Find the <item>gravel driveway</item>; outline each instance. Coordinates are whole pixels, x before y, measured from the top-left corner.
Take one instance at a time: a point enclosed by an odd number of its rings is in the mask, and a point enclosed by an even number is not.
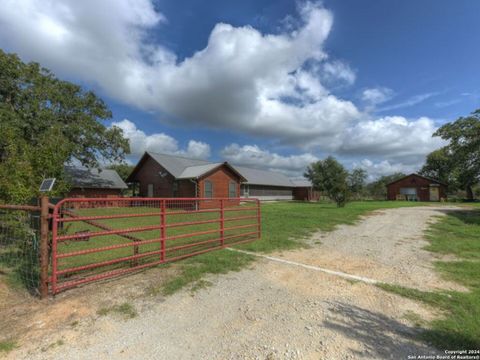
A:
[[[370,284],[348,280],[320,272],[260,258],[251,268],[221,276],[211,277],[212,286],[192,294],[186,290],[165,298],[159,296],[139,301],[134,305],[140,310],[137,318],[126,320],[112,315],[101,317],[95,316],[89,321],[84,321],[74,328],[58,331],[43,344],[27,344],[9,355],[13,359],[276,359],[370,359],[374,358],[401,359],[413,354],[435,354],[435,350],[415,340],[418,330],[407,319],[413,312],[427,321],[435,315],[432,311],[413,301],[385,292]],[[444,213],[445,207],[417,207],[378,211],[352,226],[341,226],[335,232],[317,234],[310,240],[313,248],[272,255],[279,258],[367,277],[383,281],[421,288],[457,287],[439,280],[432,270],[432,255],[420,249],[427,243],[421,237],[428,223]],[[45,344],[61,338],[64,344],[45,348]]]

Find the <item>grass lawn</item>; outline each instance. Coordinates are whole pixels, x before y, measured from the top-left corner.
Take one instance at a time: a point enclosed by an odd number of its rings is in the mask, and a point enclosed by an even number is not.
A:
[[[431,227],[427,234],[430,244],[426,249],[430,251],[442,254],[452,254],[458,259],[454,261],[436,261],[435,267],[445,279],[456,281],[469,289],[467,293],[454,291],[434,292],[426,292],[397,286],[380,285],[385,289],[410,298],[421,301],[443,311],[446,315],[430,323],[428,328],[423,334],[424,339],[434,344],[441,349],[480,349],[480,211],[477,204],[476,208],[472,208],[459,212],[453,212]]]

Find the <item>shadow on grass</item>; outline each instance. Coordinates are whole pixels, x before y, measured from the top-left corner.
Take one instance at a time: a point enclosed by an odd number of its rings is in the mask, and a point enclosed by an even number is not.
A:
[[[465,224],[470,225],[480,225],[480,210],[476,209],[475,210],[471,209],[473,210],[466,210],[452,211],[447,214],[450,215],[456,218],[461,221]]]
[[[432,355],[432,349],[423,343],[414,341],[422,334],[422,329],[406,325],[382,314],[359,307],[337,302],[332,304],[331,310],[335,315],[323,322],[323,326],[343,335],[352,340],[360,343],[367,349],[363,352],[350,348],[355,358],[393,358],[395,359],[406,358],[410,355]]]
[[[446,215],[451,216],[459,220],[464,224],[469,225],[480,225],[480,209],[467,209],[463,208],[461,209],[438,209],[438,211]]]

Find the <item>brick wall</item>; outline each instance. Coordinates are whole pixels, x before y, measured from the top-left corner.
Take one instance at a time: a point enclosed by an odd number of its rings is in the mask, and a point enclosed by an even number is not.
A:
[[[144,164],[140,168],[135,176],[135,181],[139,181],[139,195],[143,197],[148,197],[148,184],[153,184],[153,197],[173,197],[173,183],[174,179],[172,175],[167,172],[163,167],[151,158],[147,157]],[[166,175],[162,177],[159,173],[165,173]]]
[[[232,180],[235,184],[236,188],[236,192],[235,197],[239,198],[240,194],[240,183],[238,175],[232,172],[229,168],[225,166],[221,166],[220,168],[209,174],[199,179],[198,182],[199,197],[205,197],[205,181],[208,180],[212,182],[213,188],[213,192],[212,197],[216,197],[229,198],[229,184]],[[213,207],[218,207],[219,205],[212,201],[212,203],[208,203],[202,202],[202,207],[205,208]],[[238,201],[226,201],[225,206],[231,205],[238,204]]]

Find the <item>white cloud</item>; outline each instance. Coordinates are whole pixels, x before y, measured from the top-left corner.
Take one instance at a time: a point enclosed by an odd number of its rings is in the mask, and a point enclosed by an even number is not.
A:
[[[190,140],[186,149],[182,149],[180,148],[177,140],[170,136],[163,133],[156,133],[149,135],[137,128],[136,124],[127,119],[117,122],[113,122],[112,125],[122,129],[125,137],[129,140],[131,153],[135,157],[139,157],[146,151],[150,151],[160,153],[165,153],[175,155],[180,155],[195,158],[207,159],[210,155],[210,146],[205,143],[193,140]]]
[[[197,125],[234,130],[274,137],[286,143],[322,143],[334,133],[338,133],[360,115],[353,103],[330,95],[320,83],[315,73],[305,68],[304,64],[321,64],[326,58],[322,46],[330,31],[333,20],[332,13],[316,3],[305,3],[300,7],[298,27],[276,35],[264,34],[249,26],[235,27],[221,22],[214,27],[204,48],[180,62],[174,53],[159,45],[149,41],[147,34],[154,29],[158,32],[165,19],[148,0],[132,1],[128,0],[92,1],[64,1],[60,7],[54,0],[38,3],[32,0],[4,2],[0,11],[0,43],[29,59],[37,60],[61,74],[73,75],[85,81],[97,82],[110,96],[149,111],[159,111]],[[339,62],[324,65],[330,74],[352,80],[348,67]],[[282,100],[292,98],[292,102]]]
[[[435,129],[433,122],[425,118],[397,121],[386,118],[375,120],[357,108],[352,102],[333,95],[326,86],[338,81],[350,84],[355,81],[355,72],[343,61],[330,61],[323,47],[333,25],[333,14],[318,3],[306,2],[299,7],[299,14],[276,34],[264,34],[250,26],[235,27],[221,22],[214,26],[205,47],[182,60],[178,59],[174,52],[153,41],[149,33],[162,31],[162,26],[168,26],[165,17],[156,10],[151,0],[58,1],[4,0],[0,9],[0,44],[2,48],[17,52],[25,59],[38,61],[60,75],[99,85],[109,96],[147,111],[157,112],[198,127],[225,129],[268,138],[274,141],[312,150],[319,149],[333,153],[372,153],[396,156],[406,154],[416,161],[439,142],[430,136]],[[129,130],[134,150],[153,147],[160,151],[174,153],[181,151],[204,156],[210,151],[207,144],[191,142],[187,149],[179,150],[176,140],[165,134],[147,135],[135,127]],[[436,93],[429,93],[414,97],[404,102],[380,110],[385,111],[415,104],[427,99]]]
[[[409,120],[400,116],[389,116],[375,120],[363,121],[344,132],[343,136],[345,137],[338,151],[343,154],[358,155],[380,155],[401,161],[405,161],[412,162],[417,161],[432,151],[444,145],[444,141],[438,138],[432,138],[431,135],[436,129],[435,123],[431,119],[424,117],[414,120]]]
[[[351,85],[355,82],[356,78],[355,72],[351,69],[349,65],[344,62],[337,60],[330,62],[326,62],[323,66],[323,78],[327,81],[334,84],[340,81],[340,84]]]
[[[306,153],[298,155],[293,155],[285,156],[262,149],[256,145],[247,145],[241,146],[234,143],[222,149],[221,154],[224,159],[234,164],[241,165],[263,169],[268,169],[282,172],[290,176],[297,176],[302,175],[307,166],[319,159],[316,156],[310,153]]]
[[[385,87],[378,87],[374,88],[371,88],[365,89],[362,93],[361,99],[365,102],[371,105],[375,105],[380,104],[389,100],[393,97],[394,93],[393,90]]]
[[[389,175],[400,172],[407,174],[413,173],[419,169],[421,165],[417,164],[413,165],[409,164],[397,163],[399,162],[392,163],[387,160],[380,161],[378,162],[374,162],[369,159],[363,159],[361,162],[352,164],[354,168],[361,168],[366,170],[368,175],[368,181],[373,181],[380,177],[380,176]]]
[[[383,107],[377,110],[378,111],[388,111],[406,107],[410,107],[416,105],[425,101],[439,94],[439,92],[430,92],[428,93],[420,94],[413,96],[402,102]]]
[[[189,140],[188,146],[185,152],[184,153],[188,156],[194,158],[204,159],[208,159],[210,157],[211,153],[209,144],[202,142],[193,140]]]

